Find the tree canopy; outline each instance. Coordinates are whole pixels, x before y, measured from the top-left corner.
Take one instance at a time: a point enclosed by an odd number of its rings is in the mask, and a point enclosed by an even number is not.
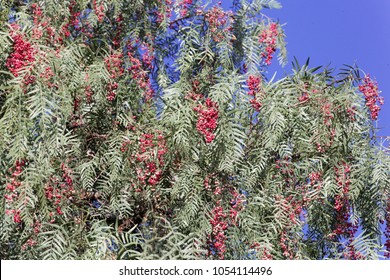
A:
[[[266,9],[281,8],[276,0],[234,0],[231,11],[225,11],[218,3],[195,0],[82,0],[8,1],[0,0],[0,211],[1,215],[0,252],[2,259],[374,259],[390,257],[390,157],[377,139],[375,123],[383,101],[376,81],[355,65],[336,70],[323,67],[310,68],[308,59],[302,66],[295,59],[293,73],[279,80],[267,76],[267,67],[276,60],[283,65],[287,63],[283,24],[266,17]]]

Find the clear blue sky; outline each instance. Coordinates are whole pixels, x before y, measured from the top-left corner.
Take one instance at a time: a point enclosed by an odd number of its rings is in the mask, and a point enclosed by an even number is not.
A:
[[[285,29],[289,64],[283,68],[277,66],[276,59],[269,72],[276,71],[280,74],[291,73],[291,61],[295,55],[302,65],[309,56],[311,67],[330,64],[334,68],[340,68],[344,64],[352,65],[356,62],[359,67],[378,81],[379,88],[386,101],[379,115],[378,127],[382,127],[378,135],[390,136],[390,12],[390,0],[374,0],[370,1],[358,0],[278,0],[284,8],[275,10],[264,10],[264,13],[274,19],[286,24]],[[232,0],[223,0],[222,5],[226,8],[231,6]]]

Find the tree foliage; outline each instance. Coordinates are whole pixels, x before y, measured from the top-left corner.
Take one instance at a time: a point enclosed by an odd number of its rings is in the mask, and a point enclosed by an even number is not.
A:
[[[374,259],[389,256],[390,244],[390,157],[377,141],[375,124],[382,100],[375,82],[356,67],[347,66],[338,72],[328,68],[309,68],[309,60],[302,66],[294,60],[294,73],[276,81],[265,77],[267,67],[276,55],[281,65],[286,63],[283,26],[264,15],[265,9],[279,8],[280,4],[273,0],[235,0],[231,11],[224,11],[218,4],[192,0],[1,1],[0,6],[0,166],[1,255],[3,259]]]

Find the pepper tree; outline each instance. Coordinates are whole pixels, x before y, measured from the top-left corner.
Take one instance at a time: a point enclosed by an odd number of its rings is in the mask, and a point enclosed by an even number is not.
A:
[[[267,79],[267,67],[277,58],[282,65],[286,63],[283,26],[266,16],[266,9],[281,7],[275,0],[234,0],[231,11],[225,11],[218,3],[193,0],[82,0],[8,1],[0,0],[0,169],[1,257],[6,259],[363,259],[389,257],[390,242],[389,157],[376,138],[375,121],[383,101],[375,81],[355,66],[335,72],[328,68],[301,66],[295,60],[293,73],[279,80]]]

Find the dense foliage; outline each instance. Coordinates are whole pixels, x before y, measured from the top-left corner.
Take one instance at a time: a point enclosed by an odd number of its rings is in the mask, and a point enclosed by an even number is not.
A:
[[[280,8],[275,0],[235,0],[231,11],[224,11],[219,4],[193,0],[82,0],[8,1],[0,0],[0,167],[1,259],[348,259],[376,259],[380,256],[390,257],[390,163],[388,155],[375,138],[375,121],[383,101],[375,81],[356,67],[347,67],[335,74],[331,69],[311,68],[294,63],[294,73],[280,80],[266,79],[266,68],[277,56],[281,64],[287,63],[282,25],[262,14],[268,8]]]

